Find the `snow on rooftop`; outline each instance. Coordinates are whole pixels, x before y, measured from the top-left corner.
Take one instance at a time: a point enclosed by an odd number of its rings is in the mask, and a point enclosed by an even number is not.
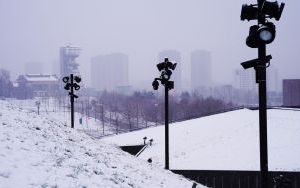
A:
[[[104,188],[125,187],[171,187],[192,187],[193,182],[186,180],[183,177],[162,169],[153,164],[146,163],[144,160],[136,158],[122,151],[115,146],[106,143],[100,140],[93,139],[85,134],[64,126],[64,123],[51,118],[46,114],[38,115],[34,112],[22,109],[11,104],[7,101],[0,101],[0,187],[99,187]]]
[[[58,81],[58,79],[56,75],[42,74],[27,74],[23,76],[25,77],[24,78],[28,81],[30,82],[43,81]]]
[[[170,169],[220,170],[260,170],[259,155],[259,130],[258,111],[254,111],[246,109],[235,111],[201,118],[187,121],[175,123],[170,125],[170,134],[169,138],[170,146]],[[269,169],[276,171],[300,171],[300,111],[272,109],[268,111],[268,136],[269,158]],[[157,127],[105,138],[102,140],[119,145],[133,145],[142,143],[145,136],[149,139],[154,138],[153,146],[146,149],[139,157],[145,160],[152,158],[153,163],[164,167],[164,125]]]

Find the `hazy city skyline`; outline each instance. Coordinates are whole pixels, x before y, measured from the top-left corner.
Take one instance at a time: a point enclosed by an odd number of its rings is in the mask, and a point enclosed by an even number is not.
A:
[[[8,69],[14,78],[19,74],[24,73],[24,65],[29,62],[42,62],[44,72],[51,73],[55,62],[59,66],[59,48],[70,44],[81,47],[82,52],[77,61],[80,65],[80,70],[85,81],[90,85],[90,60],[94,55],[121,52],[129,56],[129,83],[134,85],[140,82],[151,81],[158,73],[155,66],[157,62],[157,56],[160,51],[172,49],[179,51],[182,57],[182,76],[183,82],[190,81],[190,53],[195,50],[206,50],[211,52],[212,60],[212,79],[218,83],[232,83],[232,71],[240,67],[240,62],[257,57],[257,50],[248,48],[245,44],[249,29],[255,22],[243,22],[239,20],[241,8],[244,3],[253,4],[257,1],[236,0],[228,2],[223,1],[219,2],[190,0],[186,1],[133,0],[125,1],[118,0],[102,1],[91,0],[87,1],[55,0],[47,1],[30,0],[24,1],[12,0],[8,1],[0,0],[0,21],[1,25],[0,36],[0,68]],[[299,78],[300,41],[296,34],[300,33],[300,26],[296,18],[300,18],[300,2],[294,1],[288,1],[280,22],[273,21],[277,27],[277,36],[274,42],[268,46],[268,54],[272,54],[273,58],[271,65],[275,63],[281,78]]]

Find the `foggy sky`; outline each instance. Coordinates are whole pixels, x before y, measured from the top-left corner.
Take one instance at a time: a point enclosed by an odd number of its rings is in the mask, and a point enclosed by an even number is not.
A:
[[[158,51],[172,49],[180,51],[182,55],[182,71],[183,79],[189,82],[190,74],[190,54],[193,50],[202,49],[210,51],[212,55],[213,80],[218,83],[232,83],[233,70],[240,67],[240,62],[257,57],[257,50],[249,48],[245,45],[245,39],[248,35],[249,27],[257,22],[240,21],[240,14],[242,3],[255,3],[256,1],[237,0],[223,1],[197,0],[83,0],[0,0],[0,68],[5,68],[11,71],[13,78],[18,74],[24,72],[24,63],[29,62],[41,62],[47,72],[51,73],[53,68],[52,64],[59,64],[59,47],[71,44],[82,48],[82,53],[78,60],[83,78],[89,84],[90,76],[90,60],[92,56],[117,52],[126,53],[129,57],[129,80],[131,84],[137,84],[141,82],[151,80],[158,74],[155,65],[158,59]],[[275,40],[268,48],[268,54],[272,54],[273,58],[271,65],[278,67],[281,78],[300,78],[300,36],[300,0],[285,0],[286,6],[280,21],[271,20],[277,27],[277,35]]]

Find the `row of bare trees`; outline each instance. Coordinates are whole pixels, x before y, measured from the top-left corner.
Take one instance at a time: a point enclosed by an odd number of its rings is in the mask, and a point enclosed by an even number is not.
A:
[[[128,131],[161,124],[164,122],[164,96],[156,95],[152,92],[136,92],[131,95],[124,95],[119,93],[109,92],[103,92],[96,97],[89,98],[80,97],[83,98],[77,104],[77,111],[90,117],[100,120],[103,127],[103,135],[104,133],[104,126],[109,126],[117,132]],[[180,95],[172,95],[169,102],[170,108],[170,121],[172,122],[181,121],[194,118],[221,111],[225,111],[234,107],[234,105],[230,103],[225,103],[224,101],[210,97],[204,98],[197,93],[191,93],[185,92]]]

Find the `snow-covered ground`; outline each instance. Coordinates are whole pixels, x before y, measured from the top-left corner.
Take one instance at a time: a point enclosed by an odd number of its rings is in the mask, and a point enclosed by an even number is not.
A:
[[[192,120],[176,123],[170,125],[170,169],[218,170],[260,170],[259,155],[259,132],[258,111],[253,111],[246,109],[210,116]],[[269,164],[269,169],[276,171],[300,171],[300,111],[283,110],[273,109],[268,111],[268,130]],[[158,127],[104,138],[105,141],[119,145],[133,145],[143,143],[143,137],[145,136],[149,139],[154,138],[153,146],[147,148],[139,157],[145,160],[152,158],[154,164],[164,166],[164,125]]]
[[[101,140],[94,139],[79,131],[66,126],[64,122],[57,120],[46,114],[37,115],[35,112],[22,109],[5,101],[0,101],[0,187],[7,188],[18,187],[99,187],[103,188],[118,187],[139,187],[144,188],[167,187],[192,187],[193,182],[186,180],[182,176],[176,175],[159,167],[154,164],[149,164],[142,159],[136,158],[122,151],[114,145],[107,144]]]
[[[57,100],[50,98],[37,98],[35,99],[22,100],[10,99],[6,99],[6,100],[15,105],[20,107],[25,110],[29,112],[33,112],[37,113],[38,109],[37,111],[36,101],[39,101],[41,105],[40,106],[40,114],[51,118],[57,121],[63,122],[65,124],[69,126],[71,125],[70,120],[71,119],[70,114],[70,109],[67,107],[63,107],[59,105]],[[111,126],[108,122],[105,122],[104,127],[104,135],[103,132],[103,125],[101,121],[97,120],[94,119],[96,118],[88,117],[86,116],[75,112],[74,121],[74,128],[80,131],[87,133],[96,137],[102,136],[105,135],[114,134],[115,132],[115,128]],[[80,120],[81,118],[82,122],[80,123],[79,119]]]

